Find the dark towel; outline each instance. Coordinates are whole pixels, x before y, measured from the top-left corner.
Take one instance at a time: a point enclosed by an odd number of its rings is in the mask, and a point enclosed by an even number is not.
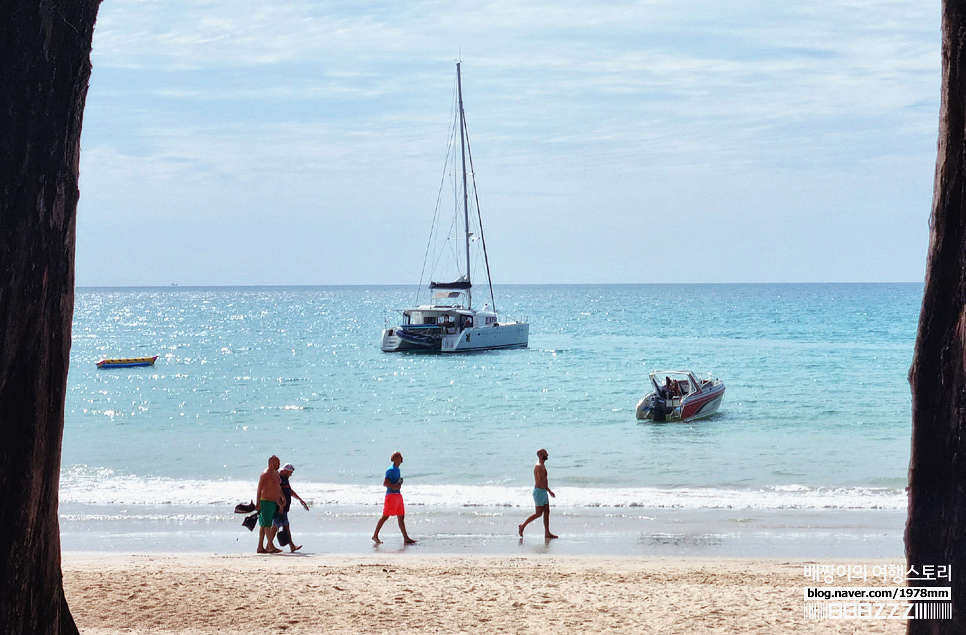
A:
[[[242,503],[235,506],[234,513],[243,513],[248,514],[255,511],[255,505],[253,501],[247,504]]]
[[[291,540],[290,535],[288,529],[283,527],[278,531],[277,535],[277,539],[280,546],[288,546]]]

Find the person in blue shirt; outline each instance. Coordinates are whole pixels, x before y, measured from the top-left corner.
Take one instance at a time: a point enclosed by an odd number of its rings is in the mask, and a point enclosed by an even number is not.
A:
[[[405,527],[405,510],[401,490],[403,482],[399,468],[404,460],[400,452],[396,452],[391,455],[392,466],[386,471],[383,485],[387,488],[384,503],[383,513],[376,526],[372,539],[377,544],[383,543],[379,538],[379,532],[390,516],[396,516],[398,524],[405,542],[408,546],[417,542],[410,538]]]

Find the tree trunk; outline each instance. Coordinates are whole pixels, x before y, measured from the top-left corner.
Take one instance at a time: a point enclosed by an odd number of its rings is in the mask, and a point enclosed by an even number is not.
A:
[[[35,634],[78,633],[63,593],[58,515],[59,477],[73,302],[75,222],[82,117],[90,74],[91,43],[99,0],[0,0],[0,502],[0,633]]]
[[[907,565],[920,573],[923,565],[951,566],[951,580],[943,579],[910,581],[910,586],[952,586],[952,619],[916,619],[908,621],[908,634],[966,633],[966,303],[966,158],[963,154],[966,149],[966,65],[966,1],[944,0],[942,26],[942,101],[927,270],[915,351],[909,378],[912,390],[913,429],[909,475],[908,518],[905,535]]]

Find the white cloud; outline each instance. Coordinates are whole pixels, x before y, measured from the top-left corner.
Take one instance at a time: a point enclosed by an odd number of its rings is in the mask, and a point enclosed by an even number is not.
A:
[[[842,209],[864,210],[880,194],[851,185],[906,174],[907,187],[870,207],[927,215],[938,106],[939,60],[939,7],[917,2],[608,2],[604,3],[494,0],[489,2],[256,2],[123,0],[102,5],[94,43],[94,68],[83,139],[81,212],[93,219],[123,215],[135,199],[165,218],[257,216],[270,200],[274,214],[296,223],[314,221],[306,200],[342,205],[342,216],[388,220],[410,213],[415,224],[435,194],[453,91],[452,62],[462,50],[465,94],[477,168],[496,204],[493,236],[505,229],[501,210],[521,200],[555,245],[575,244],[597,234],[570,229],[565,215],[610,215],[618,225],[633,213],[660,214],[662,207],[687,208],[698,218],[713,200],[715,218],[731,215],[748,221],[800,214],[809,202],[790,199],[831,188]],[[366,244],[376,256],[344,255],[361,260],[357,275],[382,282],[409,282],[382,278],[399,245],[395,237],[377,232]],[[910,279],[917,279],[925,258],[916,243],[901,258]],[[831,255],[808,276],[848,279]],[[857,248],[873,256],[877,238],[857,237]],[[97,227],[123,240],[123,223],[103,223]],[[277,282],[340,282],[337,271],[307,280]],[[112,280],[85,280],[87,263],[79,257],[79,280],[92,285]],[[798,280],[806,267],[797,263],[783,274]],[[574,264],[584,275],[595,270],[589,261]],[[750,192],[758,188],[776,195],[764,201]],[[93,239],[81,223],[79,246]],[[841,262],[855,263],[854,254],[841,254]],[[513,281],[526,282],[528,268]]]

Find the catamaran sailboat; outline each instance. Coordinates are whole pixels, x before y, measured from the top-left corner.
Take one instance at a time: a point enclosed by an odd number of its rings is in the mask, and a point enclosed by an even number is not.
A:
[[[500,321],[495,305],[483,233],[462,97],[460,63],[457,63],[457,102],[450,156],[454,162],[459,158],[461,178],[453,181],[458,221],[451,225],[453,234],[444,239],[449,251],[457,253],[457,278],[451,282],[429,282],[430,303],[401,309],[402,321],[398,326],[389,326],[382,332],[381,349],[386,352],[411,351],[450,353],[528,347],[529,325],[526,321]],[[470,274],[471,258],[471,244],[481,246],[482,258],[489,285],[489,302],[479,309],[473,309],[473,287]],[[475,210],[475,219],[470,216],[471,205]],[[455,142],[457,130],[459,135],[458,151]],[[471,220],[476,223],[475,232],[471,225]],[[434,237],[439,236],[434,226]]]

